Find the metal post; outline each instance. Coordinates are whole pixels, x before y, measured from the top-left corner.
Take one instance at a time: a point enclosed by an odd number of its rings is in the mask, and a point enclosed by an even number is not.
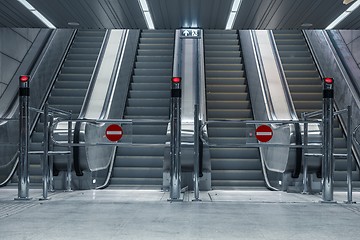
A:
[[[20,133],[19,140],[20,138],[19,147],[19,156],[18,177],[19,181],[18,182],[18,198],[15,198],[15,200],[29,200],[29,160],[28,156],[29,144],[30,126],[29,124],[30,120],[29,109],[29,97],[30,93],[29,82],[29,76],[23,75],[18,79],[20,80],[19,91],[19,105],[20,109],[19,110],[20,115],[19,122]]]
[[[180,157],[181,151],[180,153],[181,141],[181,88],[180,84],[181,80],[180,78],[172,78],[171,105],[171,127],[170,154],[171,159],[170,182],[170,201],[181,201],[180,196],[181,198],[181,164]]]
[[[199,196],[199,133],[200,129],[199,118],[199,106],[200,105],[196,104],[194,106],[194,174],[193,178],[194,184],[194,197],[193,201],[200,201]]]
[[[356,203],[352,201],[352,154],[351,150],[352,146],[352,110],[351,106],[348,106],[347,111],[348,109],[348,114],[347,133],[347,202],[345,202],[349,204]]]
[[[303,148],[303,152],[302,156],[303,160],[303,184],[304,188],[302,193],[304,194],[308,194],[309,193],[308,186],[308,168],[306,152],[307,152],[308,138],[308,124],[306,121],[304,124],[304,143],[305,148]],[[306,120],[305,113],[302,113],[302,119],[305,120]]]
[[[333,181],[334,169],[333,146],[333,116],[334,118],[333,109],[334,105],[333,99],[334,95],[333,84],[333,79],[329,78],[325,78],[323,84],[323,148],[322,171],[322,198],[323,202],[333,202]]]
[[[53,178],[54,180],[53,171],[53,166],[54,168],[53,160],[53,156],[52,154],[49,158],[49,190],[50,192],[54,192],[55,191],[54,187],[54,183]],[[54,117],[52,113],[50,116],[49,126],[52,126],[54,121]],[[53,146],[51,145],[49,140],[49,150],[53,150]],[[50,131],[48,136],[50,137]]]
[[[69,154],[67,164],[66,181],[66,191],[72,191],[71,186],[71,165],[72,161],[71,160],[73,155],[71,149],[72,151],[72,147],[69,147],[70,149],[71,154]],[[69,145],[71,144],[72,134],[72,125],[71,116],[68,122],[68,141]]]
[[[49,161],[48,163],[49,157],[48,153],[49,149],[49,135],[48,128],[49,130],[48,121],[48,103],[46,103],[44,107],[44,129],[43,127],[44,135],[44,145],[43,164],[43,170],[42,168],[43,174],[43,198],[40,200],[48,200],[48,191],[49,185],[48,187],[49,179]]]

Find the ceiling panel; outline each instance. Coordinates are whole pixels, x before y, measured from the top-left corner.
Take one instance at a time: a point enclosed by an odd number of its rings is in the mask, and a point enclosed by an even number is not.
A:
[[[227,17],[230,11],[232,0],[180,0],[148,0],[149,7],[152,14],[155,27],[163,29],[174,29],[184,27],[197,27],[210,29],[217,28],[224,29],[227,21]]]
[[[34,27],[47,27],[39,20],[33,15],[30,11],[17,1],[15,0],[1,0],[0,3],[0,27],[17,27],[21,28],[25,27],[29,28]]]
[[[296,29],[303,28],[302,24],[312,24],[311,28],[321,29],[326,27],[350,5],[343,5],[341,0],[243,0],[234,25],[234,29]],[[68,22],[76,22],[80,24],[77,28],[124,28],[147,29],[146,24],[141,10],[137,0],[28,0],[33,6],[53,23],[57,28],[69,28]],[[147,0],[156,29],[174,29],[184,27],[198,27],[206,29],[224,29],[233,0]],[[0,0],[0,27],[44,27],[44,24],[35,17],[25,8],[15,0]],[[360,8],[337,27],[345,29],[360,29]]]
[[[343,5],[341,0],[243,0],[240,10],[234,25],[234,29],[288,29],[301,28],[303,23],[312,24],[312,28],[325,28],[339,15],[349,7],[344,5]]]
[[[66,28],[73,27],[68,25],[69,22],[76,22],[80,24],[77,28],[146,28],[146,24],[138,2],[135,0],[28,0],[33,6],[41,12],[58,28]]]
[[[336,27],[339,29],[360,29],[360,7],[353,12]]]

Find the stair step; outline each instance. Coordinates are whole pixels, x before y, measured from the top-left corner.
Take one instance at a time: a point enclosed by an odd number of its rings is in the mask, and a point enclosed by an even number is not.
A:
[[[261,180],[263,179],[263,175],[261,170],[212,170],[212,179],[217,180],[217,179],[222,180]]]
[[[131,98],[135,98],[150,99],[148,98],[157,99],[169,99],[170,97],[170,91],[142,91],[130,90],[129,93],[129,97]]]
[[[239,93],[239,92],[243,93],[247,92],[247,86],[245,85],[241,85],[235,84],[237,85],[232,85],[212,84],[207,84],[206,89],[208,93],[211,92],[224,92],[235,93]]]
[[[212,159],[215,158],[237,158],[256,159],[260,159],[259,154],[259,150],[255,148],[230,148],[221,147],[217,148],[210,148],[210,155]]]
[[[208,110],[213,109],[250,109],[251,107],[250,101],[246,100],[242,101],[213,101],[209,100],[208,102],[207,100],[207,108]]]
[[[170,81],[167,83],[150,83],[152,84],[146,83],[131,83],[131,89],[134,90],[141,90],[143,91],[148,90],[152,90],[156,91],[159,90],[170,91],[171,86]]]
[[[134,186],[140,186],[138,187],[145,186],[156,186],[160,188],[162,185],[163,181],[161,175],[161,178],[124,178],[112,177],[110,182],[112,186],[120,185],[121,186],[126,186],[128,185],[133,187]]]
[[[211,163],[212,170],[230,170],[234,169],[241,170],[257,170],[261,169],[261,163],[260,159],[216,159],[212,158]]]
[[[207,99],[211,101],[242,101],[250,99],[248,93],[217,93],[209,92],[211,93],[207,93]]]
[[[210,85],[220,85],[218,84],[227,85],[237,85],[235,84],[241,85],[246,84],[246,78],[244,77],[211,77],[207,76],[206,79],[207,86]]]
[[[264,180],[213,180],[213,178],[211,182],[213,189],[222,189],[228,187],[235,187],[233,188],[242,187],[264,187],[265,183]]]
[[[170,100],[162,99],[137,99],[131,98],[127,100],[127,106],[130,107],[165,107],[169,108],[170,106]]]
[[[240,119],[247,118],[252,118],[252,111],[249,109],[208,109],[207,114],[208,118],[216,118],[221,119],[219,118],[232,119],[236,118]]]
[[[156,168],[161,168],[163,167],[163,163],[164,157],[162,156],[141,156],[143,157],[135,156],[117,156],[115,162],[114,167],[120,167],[118,168],[127,167],[140,167],[145,168],[143,167]]]

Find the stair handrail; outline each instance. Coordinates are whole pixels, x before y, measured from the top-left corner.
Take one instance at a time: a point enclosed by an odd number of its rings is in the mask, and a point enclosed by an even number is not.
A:
[[[112,32],[108,29],[106,29],[104,37],[100,48],[99,53],[97,57],[89,83],[80,112],[78,118],[82,119],[85,113],[86,113],[86,109],[90,100],[90,97],[92,90],[93,92],[94,84],[98,75],[99,69],[99,64],[101,63],[104,56],[108,40],[109,40],[110,32]]]
[[[260,68],[257,68],[261,86],[264,91],[263,94],[264,94],[263,98],[265,103],[265,107],[267,111],[267,115],[268,113],[272,118],[273,119],[275,118],[274,114],[274,110],[273,106],[272,99],[268,97],[269,95],[269,87],[266,80],[266,76],[265,76],[263,63],[259,48],[258,47],[259,43],[257,37],[255,33],[255,30],[250,30],[250,34],[252,41],[252,47],[254,51],[256,64]]]
[[[110,30],[106,29],[102,43],[96,61],[89,83],[84,99],[81,109],[77,118],[80,119],[84,118],[84,116],[90,100],[91,92],[93,91],[95,80],[97,77],[99,70],[99,65],[102,61],[103,57],[105,53],[106,47],[110,34]],[[83,174],[80,166],[79,155],[79,149],[78,147],[74,147],[73,151],[73,155],[74,169],[76,173],[77,176],[82,176]],[[81,125],[78,123],[76,123],[74,128],[73,141],[75,142],[79,142]]]
[[[291,118],[295,120],[298,119],[291,95],[290,90],[288,84],[286,80],[286,77],[282,63],[278,48],[277,47],[274,35],[272,30],[268,31],[271,40],[271,44],[273,51],[275,55],[274,57],[276,62],[280,77],[282,84],[283,91],[287,100],[289,111]]]
[[[349,85],[349,83],[353,84],[354,80],[352,74],[348,72],[348,70],[345,66],[342,59],[339,54],[336,45],[333,41],[334,41],[333,37],[330,32],[323,30],[317,30],[322,34],[323,40],[327,43],[331,50],[330,52],[336,61],[337,66],[340,68],[340,72],[342,76]],[[325,77],[324,71],[322,68],[309,36],[311,34],[307,30],[303,30],[302,33],[310,50],[312,56],[318,71],[319,71],[321,78]],[[352,149],[354,156],[355,162],[360,170],[360,153],[359,147],[353,146]],[[341,126],[344,132],[345,136],[347,136],[347,130],[345,122],[341,115],[338,118]],[[354,96],[354,101],[358,108],[360,106],[360,102],[359,98]],[[335,101],[334,103],[335,110],[339,109]]]
[[[117,55],[117,59],[115,65],[115,70],[114,68],[112,74],[111,78],[111,82],[106,96],[105,103],[104,105],[99,119],[108,119],[111,108],[111,107],[113,100],[114,93],[118,78],[119,78],[120,70],[122,62],[124,59],[125,49],[128,39],[129,34],[129,30],[126,30],[124,34],[125,35],[121,40],[121,48],[118,49]],[[113,171],[114,164],[116,157],[116,152],[117,148],[115,147],[112,152],[110,159],[110,163],[108,168],[108,172],[105,180],[103,184],[99,186],[96,187],[96,189],[101,189],[105,188],[109,185],[112,171]]]
[[[75,36],[77,30],[74,30],[71,35],[68,42],[63,55],[61,58],[59,66],[56,68],[55,73],[50,81],[50,83],[47,91],[44,96],[43,100],[40,106],[40,109],[44,109],[43,108],[50,94],[51,89],[52,89],[56,79],[65,60],[67,54],[71,46]],[[34,65],[34,69],[31,69],[30,74],[30,75],[34,76],[36,72],[37,72],[40,65],[44,60],[46,54],[45,54],[50,47],[51,44],[54,40],[57,30],[58,29],[54,29],[49,39],[49,40],[45,47],[43,51],[44,54],[41,54],[41,58],[37,61],[38,63]],[[4,181],[0,183],[0,187],[4,186],[8,183],[15,173],[19,160],[18,156],[19,152],[15,152],[14,157],[9,161],[11,162],[15,161],[14,166],[8,176]],[[30,127],[30,134],[32,134],[40,117],[40,114],[36,114],[33,123]]]
[[[295,107],[293,102],[288,84],[286,78],[278,48],[277,47],[274,35],[272,30],[271,30],[269,31],[268,31],[271,41],[272,48],[274,53],[275,53],[275,59],[279,73],[282,85],[283,90],[285,97],[287,100],[288,109],[291,117],[291,119],[297,120],[298,118]],[[300,149],[296,149],[296,163],[294,171],[291,177],[298,178],[301,170],[302,160],[302,149],[298,148]],[[295,138],[296,144],[302,144],[302,142],[301,129],[299,124],[294,124],[295,130]]]

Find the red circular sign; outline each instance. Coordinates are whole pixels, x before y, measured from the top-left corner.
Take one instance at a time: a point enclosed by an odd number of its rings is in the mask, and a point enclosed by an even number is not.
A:
[[[265,125],[262,125],[257,128],[255,133],[257,140],[259,140],[261,142],[267,142],[271,139],[273,135],[273,131],[272,130],[269,126]]]
[[[118,141],[122,138],[123,134],[123,130],[122,130],[121,126],[120,126],[116,124],[111,124],[113,125],[109,125],[106,129],[106,131],[105,133],[108,140],[113,141]]]

